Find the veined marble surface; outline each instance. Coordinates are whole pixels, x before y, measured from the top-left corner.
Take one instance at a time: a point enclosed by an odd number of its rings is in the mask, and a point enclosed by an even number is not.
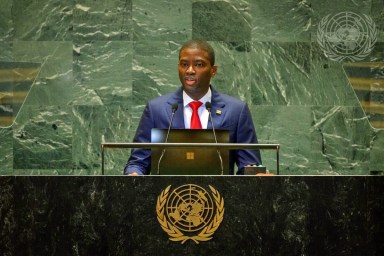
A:
[[[12,127],[0,129],[0,174],[53,174],[87,175],[100,174],[100,142],[131,142],[147,100],[176,90],[180,85],[177,72],[178,50],[184,41],[193,37],[201,37],[209,41],[215,49],[219,70],[212,83],[216,89],[249,103],[260,143],[281,143],[281,174],[313,174],[317,175],[362,174],[384,170],[384,130],[372,127],[370,122],[384,117],[383,113],[367,113],[368,109],[362,107],[361,100],[368,94],[360,91],[355,78],[361,76],[362,68],[347,68],[346,63],[335,62],[325,57],[316,40],[317,23],[326,15],[346,11],[370,15],[378,26],[378,40],[373,51],[360,65],[378,63],[377,67],[364,73],[364,79],[376,79],[368,86],[378,88],[369,96],[382,105],[384,25],[384,3],[379,0],[349,1],[330,1],[228,0],[222,1],[162,0],[54,1],[3,0],[0,4],[0,62],[28,62],[41,64],[38,75]],[[130,150],[107,150],[106,155],[106,174],[121,175]],[[275,155],[271,152],[262,152],[264,163],[270,170],[275,168]]]
[[[179,177],[154,176],[144,177],[103,177],[99,176],[85,177],[0,177],[0,240],[0,250],[6,255],[49,255],[59,253],[65,255],[195,255],[239,256],[247,255],[382,255],[384,250],[382,231],[383,230],[384,196],[383,177],[356,176],[328,177],[287,176],[273,177]],[[210,195],[209,186],[215,189],[224,202],[224,218],[209,241],[200,241],[198,245],[191,239],[182,244],[178,241],[170,241],[169,236],[160,226],[156,209],[157,200],[169,185],[171,194],[177,187],[194,184],[207,191],[205,195]],[[186,191],[173,200],[166,196],[163,211],[165,215],[171,211],[169,206],[180,206],[183,198],[190,195],[203,209],[203,213],[198,212],[194,214],[211,223],[206,217],[206,205],[191,192]],[[168,223],[171,227],[180,228],[177,224],[169,219]],[[186,235],[191,237],[194,233],[182,231]],[[184,214],[190,217],[191,211],[185,210]]]

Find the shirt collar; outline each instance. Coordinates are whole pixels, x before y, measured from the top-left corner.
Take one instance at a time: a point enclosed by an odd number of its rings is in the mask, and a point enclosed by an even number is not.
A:
[[[198,100],[204,104],[209,101],[211,101],[212,92],[210,88],[209,88],[206,94],[200,99]],[[193,101],[194,101],[191,97],[190,98],[184,90],[183,91],[183,103],[184,107],[188,106],[189,103]]]

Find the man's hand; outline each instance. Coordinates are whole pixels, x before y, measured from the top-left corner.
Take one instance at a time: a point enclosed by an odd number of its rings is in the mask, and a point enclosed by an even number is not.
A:
[[[274,176],[274,174],[272,173],[257,173],[256,176]]]
[[[140,175],[136,172],[135,172],[128,174],[128,176],[138,176]]]

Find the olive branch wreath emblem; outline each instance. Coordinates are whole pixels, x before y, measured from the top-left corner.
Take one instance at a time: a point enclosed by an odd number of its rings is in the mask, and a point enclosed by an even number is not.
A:
[[[157,218],[159,222],[161,227],[170,237],[169,239],[172,241],[180,241],[182,245],[188,240],[193,240],[197,244],[202,241],[207,241],[213,238],[213,235],[220,225],[223,219],[224,213],[224,200],[216,189],[209,185],[211,191],[215,202],[216,208],[216,212],[214,217],[212,221],[206,226],[196,235],[190,236],[186,235],[182,232],[175,226],[168,222],[165,213],[164,209],[168,198],[171,185],[164,189],[158,197],[156,206]]]
[[[358,15],[353,13],[359,17],[367,23],[368,36],[368,40],[364,44],[364,45],[356,55],[341,55],[334,49],[329,45],[326,28],[329,24],[330,20],[330,14],[322,18],[318,25],[317,34],[317,41],[321,49],[325,55],[327,57],[334,61],[338,61],[338,62],[342,61],[346,59],[352,61],[358,61],[363,59],[369,55],[373,49],[375,44],[377,40],[377,31],[376,26],[374,22],[370,16],[363,14],[365,19]],[[340,14],[345,14],[343,13],[337,13]]]

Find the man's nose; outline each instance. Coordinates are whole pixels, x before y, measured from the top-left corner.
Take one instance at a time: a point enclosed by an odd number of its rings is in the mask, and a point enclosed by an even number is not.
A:
[[[193,65],[190,65],[187,69],[187,71],[186,69],[187,74],[194,74],[195,73],[195,69],[194,71]]]

